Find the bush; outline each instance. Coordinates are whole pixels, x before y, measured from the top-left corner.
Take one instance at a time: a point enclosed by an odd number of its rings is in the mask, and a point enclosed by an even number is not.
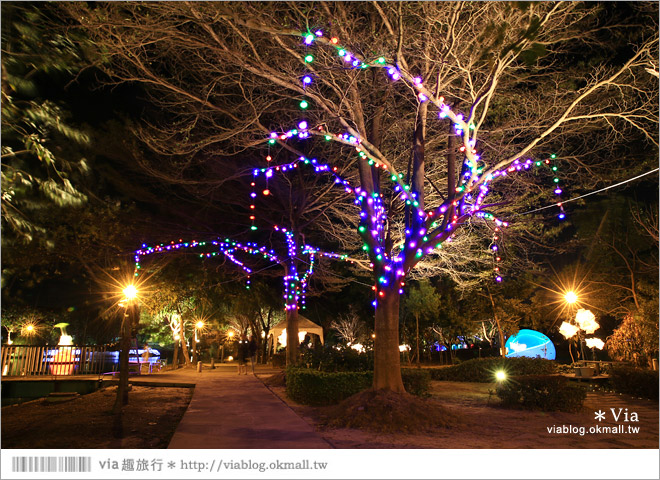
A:
[[[369,351],[362,353],[344,345],[327,345],[321,346],[319,345],[313,348],[308,348],[304,345],[301,349],[301,363],[309,368],[329,372],[343,371],[352,372],[373,370],[373,351]]]
[[[525,376],[515,376],[498,385],[496,392],[502,401],[502,405],[509,407],[518,407],[531,410],[575,412],[580,410],[586,398],[586,391],[582,386],[569,383],[566,377],[550,375],[527,375]]]
[[[495,381],[495,372],[502,370],[506,371],[507,376],[526,375],[548,375],[556,372],[556,365],[553,361],[539,358],[517,357],[510,358],[492,357],[487,358],[473,359],[449,367],[429,369],[432,380],[453,381],[476,382],[488,383]]]
[[[372,383],[372,372],[321,372],[316,370],[296,368],[288,368],[286,375],[286,393],[293,400],[299,403],[309,405],[329,405],[338,403],[346,398],[370,387]]]
[[[623,393],[638,397],[647,398],[653,400],[659,400],[659,377],[657,371],[628,367],[615,367],[610,372],[610,384],[613,390],[619,393]]]
[[[404,368],[401,371],[403,383],[405,388],[408,393],[418,396],[425,396],[429,395],[430,389],[430,384],[431,376],[428,369]]]
[[[323,372],[315,370],[302,368],[288,368],[286,374],[286,394],[293,400],[302,404],[318,406],[336,404],[349,397],[372,386],[373,378],[373,372]],[[419,396],[425,396],[429,394],[430,384],[430,376],[427,370],[413,369],[402,369],[402,380],[407,392]]]

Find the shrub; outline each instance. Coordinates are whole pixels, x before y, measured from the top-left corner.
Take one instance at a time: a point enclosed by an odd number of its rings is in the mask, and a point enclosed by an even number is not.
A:
[[[509,407],[518,407],[531,410],[575,412],[580,410],[586,398],[586,391],[582,386],[569,383],[566,377],[551,375],[527,375],[525,376],[515,376],[498,385],[496,392],[502,401],[502,405]]]
[[[510,358],[492,357],[487,358],[473,359],[448,367],[433,369],[429,369],[432,380],[476,382],[488,383],[495,381],[495,373],[499,370],[504,370],[508,376],[525,375],[546,375],[554,373],[556,369],[556,365],[553,361],[539,358],[517,357]]]
[[[615,367],[610,372],[610,384],[613,390],[617,392],[650,399],[655,400],[659,400],[659,377],[657,371],[626,367]]]
[[[286,375],[286,393],[293,400],[299,403],[309,405],[328,405],[335,404],[346,398],[370,387],[372,383],[372,372],[321,372],[316,370],[296,368],[288,368]]]
[[[350,372],[363,371],[369,371],[373,370],[373,351],[368,350],[367,352],[361,353],[349,347],[341,345],[324,345],[313,348],[301,347],[301,363],[310,368],[327,372],[346,371]]]
[[[286,374],[286,394],[293,400],[302,404],[318,406],[336,404],[349,397],[372,386],[373,378],[373,372],[323,372],[316,370],[301,368],[288,368]],[[429,394],[430,384],[430,376],[427,370],[413,369],[402,369],[402,379],[407,392],[419,396],[425,396]]]
[[[429,396],[431,375],[428,369],[408,368],[404,368],[401,370],[403,383],[405,388],[408,393],[418,396]]]

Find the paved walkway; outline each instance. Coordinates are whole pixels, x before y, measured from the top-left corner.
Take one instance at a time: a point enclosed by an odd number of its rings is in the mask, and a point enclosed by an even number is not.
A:
[[[241,448],[264,449],[295,449],[332,448],[329,444],[316,433],[311,426],[296,414],[251,373],[239,376],[234,365],[221,365],[213,371],[206,366],[201,374],[192,369],[181,369],[157,374],[140,376],[139,380],[158,382],[195,383],[195,390],[189,406],[177,428],[168,448],[173,449],[237,449]],[[256,373],[267,373],[263,366]]]

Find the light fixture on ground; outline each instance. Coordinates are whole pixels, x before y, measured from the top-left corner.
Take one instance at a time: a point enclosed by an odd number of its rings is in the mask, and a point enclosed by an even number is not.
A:
[[[504,370],[499,370],[495,373],[495,377],[498,382],[504,381],[506,378],[507,377],[506,372],[502,371]]]

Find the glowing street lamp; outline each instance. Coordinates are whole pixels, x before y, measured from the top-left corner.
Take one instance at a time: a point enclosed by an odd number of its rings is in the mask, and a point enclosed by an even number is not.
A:
[[[498,370],[495,375],[496,380],[499,382],[505,381],[507,376],[505,371],[501,370]]]
[[[568,291],[564,296],[565,301],[569,304],[571,305],[577,302],[578,298],[577,294],[573,291]]]
[[[135,299],[137,297],[138,293],[137,288],[132,284],[130,284],[123,289],[123,293],[126,299],[130,301]]]

